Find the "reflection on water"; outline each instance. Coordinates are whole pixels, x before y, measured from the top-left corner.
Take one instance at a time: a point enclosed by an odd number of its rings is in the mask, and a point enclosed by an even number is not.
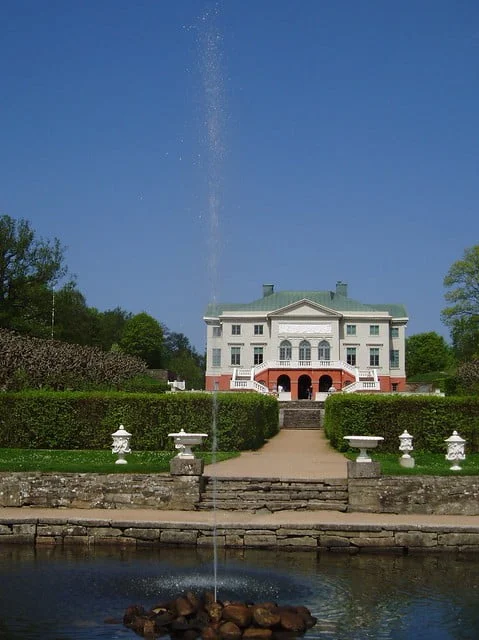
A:
[[[440,640],[475,639],[479,637],[479,559],[474,556],[399,556],[316,554],[312,552],[247,551],[220,551],[218,578],[218,597],[307,605],[319,620],[318,625],[307,634],[307,638],[350,640],[380,639],[389,640],[429,639]],[[121,618],[126,607],[131,604],[151,606],[156,602],[189,589],[201,591],[212,587],[212,555],[210,551],[166,548],[157,550],[131,551],[114,549],[90,550],[35,549],[28,547],[0,547],[0,640],[84,640],[136,638],[132,631],[123,628],[121,624],[104,624],[105,617]]]

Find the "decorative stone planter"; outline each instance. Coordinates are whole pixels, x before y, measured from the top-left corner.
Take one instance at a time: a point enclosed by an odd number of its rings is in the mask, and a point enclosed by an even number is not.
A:
[[[197,459],[191,449],[192,446],[202,444],[203,440],[209,434],[199,433],[187,433],[182,429],[177,433],[171,433],[167,436],[174,438],[175,447],[179,452],[170,462],[170,475],[202,475],[204,465],[203,460]]]
[[[344,439],[348,441],[351,447],[360,449],[360,453],[356,459],[356,462],[361,463],[371,463],[372,461],[367,452],[370,449],[376,448],[380,441],[384,440],[384,437],[372,436],[344,436]]]
[[[195,456],[191,449],[192,446],[202,444],[203,439],[207,437],[207,434],[201,433],[187,433],[182,429],[177,433],[169,433],[168,436],[174,438],[175,448],[179,450],[179,452],[176,457],[183,459],[195,459]]]

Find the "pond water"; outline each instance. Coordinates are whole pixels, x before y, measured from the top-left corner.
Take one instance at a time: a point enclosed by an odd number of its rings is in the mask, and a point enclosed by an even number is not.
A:
[[[220,551],[218,561],[218,597],[307,605],[318,619],[318,625],[307,633],[307,638],[350,640],[378,639],[391,640],[409,639],[440,640],[475,639],[479,637],[479,558],[472,556],[402,556],[317,554],[313,552]],[[38,549],[0,546],[0,639],[5,640],[84,640],[137,638],[136,634],[119,624],[108,624],[104,621],[110,617],[120,619],[129,604],[141,604],[147,607],[190,589],[199,592],[212,588],[212,552],[167,548],[152,551],[88,550]]]

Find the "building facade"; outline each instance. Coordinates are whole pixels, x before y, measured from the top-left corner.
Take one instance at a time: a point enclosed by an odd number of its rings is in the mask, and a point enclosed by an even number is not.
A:
[[[310,398],[321,400],[333,389],[348,392],[403,391],[405,386],[405,330],[408,319],[405,307],[400,304],[364,304],[348,297],[347,284],[339,281],[334,291],[274,291],[274,285],[263,285],[263,296],[248,304],[210,304],[204,317],[207,327],[207,353],[206,390],[252,390],[278,393],[280,398],[293,400]]]

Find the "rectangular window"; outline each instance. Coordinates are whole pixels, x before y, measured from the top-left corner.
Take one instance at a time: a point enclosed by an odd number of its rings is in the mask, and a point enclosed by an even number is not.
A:
[[[397,327],[392,327],[391,330],[391,337],[394,338],[398,338],[399,336],[399,328]]]
[[[215,367],[220,367],[221,365],[221,349],[219,348],[213,348],[212,351],[212,366]]]
[[[370,325],[370,336],[379,336],[379,325],[375,324],[374,325]]]
[[[232,327],[232,335],[241,335],[241,325],[237,324],[233,324]]]
[[[392,390],[393,392],[397,392],[398,390],[398,383],[392,383]]]
[[[353,366],[356,366],[356,348],[354,347],[348,347],[346,351],[346,357],[347,363]]]
[[[379,365],[379,348],[375,347],[371,348],[370,347],[369,353],[370,351],[370,359],[369,357],[370,362],[370,366],[374,367],[378,367]]]
[[[356,325],[351,324],[347,324],[346,327],[346,334],[349,336],[356,336]]]
[[[258,324],[254,325],[254,335],[263,335],[263,325],[261,324]]]
[[[399,350],[391,350],[390,353],[390,367],[393,368],[399,368]]]
[[[239,347],[231,347],[231,365],[235,366],[239,366],[241,363],[241,348]]]
[[[221,337],[222,333],[222,330],[221,326],[213,326],[213,334],[212,332],[213,337]]]
[[[254,365],[258,365],[263,363],[263,347],[254,347]]]

